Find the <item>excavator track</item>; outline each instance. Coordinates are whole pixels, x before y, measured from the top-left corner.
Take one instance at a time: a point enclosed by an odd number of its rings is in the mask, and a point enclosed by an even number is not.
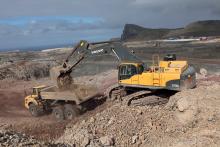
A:
[[[117,100],[121,101],[122,105],[133,106],[141,106],[150,105],[152,106],[157,105],[164,104],[168,102],[168,98],[166,98],[155,95],[153,91],[144,90],[132,93],[132,94],[127,95],[127,94],[124,89],[121,88],[116,85],[112,85],[114,86],[109,87],[105,94],[109,97],[107,98],[113,100]]]
[[[137,99],[142,96],[147,94],[151,93],[151,91],[141,90],[143,91],[139,91],[123,97],[121,99],[123,104],[128,105],[129,106],[133,100]]]
[[[152,106],[165,104],[167,103],[169,99],[167,98],[163,98],[158,96],[152,95],[150,96],[145,97],[138,99],[133,100],[135,101],[131,101],[130,106],[143,106],[150,105]]]

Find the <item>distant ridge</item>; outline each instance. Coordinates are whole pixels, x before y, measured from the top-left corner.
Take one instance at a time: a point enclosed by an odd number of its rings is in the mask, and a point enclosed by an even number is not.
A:
[[[209,20],[205,21],[199,21],[191,23],[185,27],[184,28],[170,29],[163,28],[161,29],[156,29],[146,28],[133,24],[126,24],[124,28],[123,32],[121,36],[121,40],[125,41],[136,40],[148,40],[161,39],[175,37],[179,37],[183,36],[186,37],[190,37],[213,36],[220,36],[220,20]]]

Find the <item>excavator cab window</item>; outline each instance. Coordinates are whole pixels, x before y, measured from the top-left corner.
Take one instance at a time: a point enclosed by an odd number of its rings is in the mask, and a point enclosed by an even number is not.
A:
[[[123,65],[119,66],[119,80],[129,79],[131,77],[136,74],[137,74],[137,69],[134,65],[126,64],[128,65]]]

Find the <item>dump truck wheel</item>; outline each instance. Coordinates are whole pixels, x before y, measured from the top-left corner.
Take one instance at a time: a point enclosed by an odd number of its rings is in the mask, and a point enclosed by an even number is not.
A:
[[[42,111],[41,111],[39,107],[38,109],[38,106],[34,104],[30,104],[29,106],[29,110],[32,116],[36,117],[40,116]]]
[[[62,106],[58,106],[54,108],[53,109],[53,114],[56,119],[60,120],[64,120],[64,114],[63,107]]]
[[[78,108],[74,105],[70,104],[66,104],[64,107],[64,111],[65,119],[70,120],[79,115],[79,113],[80,113]]]

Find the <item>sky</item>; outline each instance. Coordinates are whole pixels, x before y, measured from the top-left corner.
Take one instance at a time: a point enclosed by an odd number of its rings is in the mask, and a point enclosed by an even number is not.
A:
[[[52,45],[70,44],[76,42],[81,39],[92,41],[103,41],[111,38],[120,37],[124,26],[126,23],[140,25],[149,28],[178,28],[187,25],[188,23],[200,20],[205,20],[220,19],[220,0],[0,0],[0,50],[7,49],[22,49],[22,48]]]

